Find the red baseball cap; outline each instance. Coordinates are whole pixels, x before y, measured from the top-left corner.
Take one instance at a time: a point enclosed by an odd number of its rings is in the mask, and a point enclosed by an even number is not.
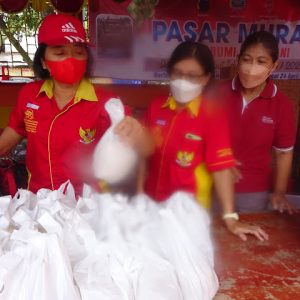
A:
[[[39,45],[43,43],[50,46],[62,45],[70,43],[87,43],[86,37],[86,33],[80,20],[73,16],[66,14],[59,13],[61,14],[53,14],[46,16],[40,26],[38,34],[38,43]]]

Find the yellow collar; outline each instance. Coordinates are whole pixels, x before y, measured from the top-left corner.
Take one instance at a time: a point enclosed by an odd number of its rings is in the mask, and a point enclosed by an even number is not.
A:
[[[98,101],[98,100],[94,87],[90,81],[88,79],[84,78],[85,79],[82,79],[75,94],[74,99],[74,103],[76,103],[83,99],[89,101]],[[42,85],[37,96],[44,92],[50,100],[53,96],[53,89],[54,83],[52,79],[47,79]]]
[[[188,104],[184,107],[186,108],[190,111],[193,116],[198,116],[201,99],[202,98],[198,97],[187,103]],[[167,100],[163,105],[162,107],[164,108],[168,108],[171,110],[176,110],[177,106],[177,103],[173,96],[169,96]]]

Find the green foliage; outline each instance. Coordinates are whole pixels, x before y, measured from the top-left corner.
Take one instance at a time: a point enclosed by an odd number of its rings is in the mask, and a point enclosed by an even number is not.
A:
[[[17,14],[11,14],[1,13],[1,17],[2,16],[4,21],[10,32],[14,34],[15,37],[19,40],[21,39],[23,35],[32,36],[34,36],[39,25],[43,18],[42,14],[35,11],[29,6],[22,12]]]

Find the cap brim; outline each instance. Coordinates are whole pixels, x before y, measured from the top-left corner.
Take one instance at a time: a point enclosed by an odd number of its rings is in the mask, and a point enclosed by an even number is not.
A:
[[[56,39],[45,41],[41,41],[40,44],[43,43],[49,46],[54,46],[65,45],[71,43],[79,43],[88,44],[88,42],[80,37],[76,36],[66,36],[66,37],[58,39]]]

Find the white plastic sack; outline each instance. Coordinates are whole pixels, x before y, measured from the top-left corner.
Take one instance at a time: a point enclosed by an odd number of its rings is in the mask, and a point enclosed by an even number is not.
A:
[[[196,202],[192,195],[184,192],[175,192],[164,204],[165,207],[173,212],[176,218],[185,231],[189,236],[194,245],[204,254],[205,254],[209,261],[212,267],[214,266],[213,247],[212,242],[210,236],[210,219],[208,214],[206,210]]]
[[[122,263],[115,254],[116,251],[121,251],[121,250],[108,243],[102,242],[96,245],[92,251],[88,254],[89,255],[74,266],[74,278],[80,290],[82,300],[93,300],[97,299],[102,300],[134,300],[133,291],[128,277],[124,270]]]
[[[0,230],[3,229],[8,229],[8,228],[10,224],[10,219],[8,209],[12,199],[11,196],[2,196],[4,197],[0,197]]]
[[[201,251],[195,245],[194,241],[190,239],[188,235],[175,216],[170,210],[164,210],[161,212],[162,216],[162,229],[165,233],[165,238],[164,242],[160,241],[159,242],[168,259],[174,266],[177,272],[178,279],[185,299],[194,300],[202,300],[213,299],[218,289],[218,280],[213,267],[206,256],[207,252]],[[168,247],[164,246],[168,243]]]
[[[23,227],[21,229],[12,233],[5,254],[0,257],[0,300],[80,300],[80,296],[73,282],[73,277],[68,258],[61,244],[56,235],[41,233],[27,229]]]
[[[78,213],[74,213],[72,220],[68,221],[64,226],[63,230],[64,236],[63,241],[71,263],[73,269],[75,265],[88,256],[90,252],[93,252],[98,242],[94,231],[91,227]]]
[[[213,251],[211,241],[209,235],[209,219],[206,212],[196,203],[191,195],[184,193],[176,193],[169,198],[166,202],[161,205],[157,216],[152,218],[151,222],[145,222],[135,234],[136,242],[144,247],[151,250],[162,258],[166,260],[174,267],[183,296],[183,299],[194,300],[204,300],[213,299],[218,289],[218,280],[213,267]]]
[[[181,289],[176,274],[175,269],[172,264],[165,260],[149,249],[139,247],[131,249],[131,257],[128,258],[125,264],[125,271],[128,275],[133,286],[135,298],[133,299],[140,300],[184,300]]]
[[[67,220],[72,218],[77,202],[75,199],[75,194],[72,186],[68,181],[57,190],[41,189],[35,194],[34,194],[27,190],[19,189],[15,196],[10,202],[7,211],[5,215],[8,219],[12,228],[19,228],[23,226],[33,229],[39,229],[39,219],[45,221],[48,215],[52,217],[57,222],[58,222],[62,227]],[[1,206],[0,208],[0,223],[1,221]],[[57,232],[61,230],[57,230]]]
[[[111,121],[111,125],[104,134],[103,136],[96,146],[93,158],[93,166],[95,177],[108,183],[113,184],[119,183],[128,177],[135,167],[137,160],[137,153],[132,148],[121,141],[118,136],[114,132],[114,128],[125,118],[124,107],[120,99],[112,98],[105,103],[105,108],[109,115]]]

